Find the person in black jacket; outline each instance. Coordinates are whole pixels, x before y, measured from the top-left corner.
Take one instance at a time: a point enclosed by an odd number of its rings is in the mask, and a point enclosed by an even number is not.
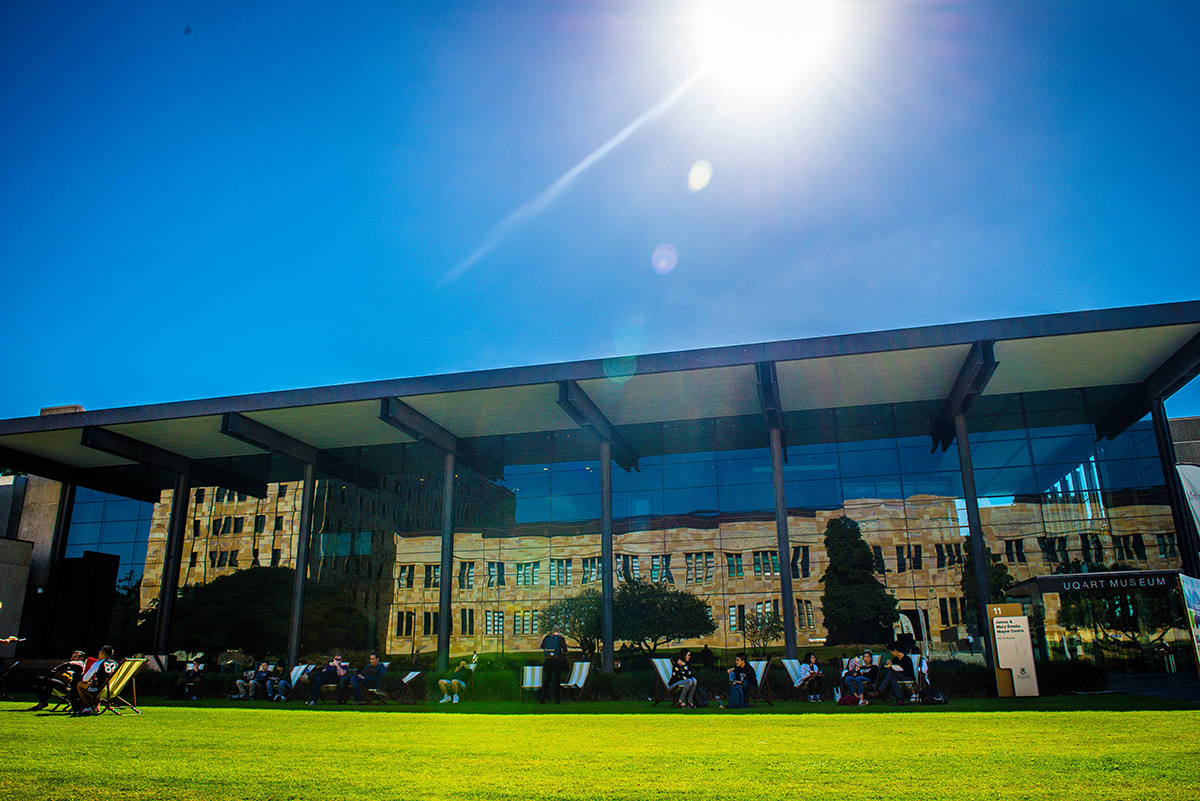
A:
[[[891,693],[898,703],[903,704],[907,696],[900,687],[900,682],[915,682],[915,676],[912,660],[905,655],[898,644],[889,645],[892,657],[881,670],[881,680],[876,686],[877,692],[884,697]]]
[[[567,660],[567,643],[560,631],[560,627],[554,623],[551,633],[544,638],[541,644],[544,656],[541,693],[539,699],[544,705],[551,696],[556,704],[561,702],[561,683],[566,670]]]
[[[47,707],[51,696],[56,689],[67,699],[74,691],[76,685],[82,678],[86,656],[85,652],[76,650],[72,655],[70,659],[56,666],[47,674],[37,680],[37,704],[26,711],[39,711]]]
[[[735,656],[734,667],[729,669],[729,708],[746,708],[749,700],[757,691],[757,680],[755,672],[750,664],[745,653],[740,653]]]
[[[684,647],[678,653],[673,665],[672,675],[668,684],[668,691],[679,690],[680,696],[678,704],[681,708],[695,708],[693,698],[697,685],[697,681],[693,676],[690,669],[691,651]]]

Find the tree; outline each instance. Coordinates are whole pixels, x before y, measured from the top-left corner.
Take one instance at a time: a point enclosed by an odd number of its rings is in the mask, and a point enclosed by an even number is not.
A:
[[[253,655],[255,659],[285,653],[288,645],[294,576],[294,569],[282,567],[256,567],[219,577],[208,583],[185,588],[176,603],[171,628],[173,649],[210,652],[233,650]],[[341,649],[368,649],[374,646],[368,621],[342,588],[310,582],[306,585],[301,649],[312,654]]]
[[[1181,611],[1171,597],[1172,590],[1168,588],[1149,588],[1135,591],[1113,590],[1099,593],[1059,592],[1061,606],[1056,617],[1057,623],[1072,634],[1088,629],[1101,649],[1124,655],[1141,655],[1157,643],[1162,642],[1173,628],[1187,629],[1188,625]],[[1086,572],[1126,571],[1136,569],[1124,564],[1116,563],[1110,566],[1089,564]],[[1056,573],[1082,573],[1084,565],[1078,560],[1062,563]]]
[[[968,610],[967,618],[964,623],[972,634],[978,636],[978,612],[980,608],[975,570],[975,559],[971,539],[967,538],[964,544],[964,560],[961,571],[960,588]],[[985,548],[988,558],[988,579],[990,587],[990,595],[988,603],[1004,603],[1007,590],[1011,588],[1015,582],[1000,556]]]
[[[614,597],[614,634],[616,639],[628,641],[653,655],[658,647],[673,640],[694,639],[713,633],[716,629],[709,607],[703,599],[665,584],[627,580],[621,584]]]
[[[891,626],[898,616],[898,603],[876,578],[870,547],[863,541],[857,522],[844,517],[830,519],[826,527],[824,542],[829,565],[821,579],[824,589],[821,599],[828,644],[887,642],[891,637]]]
[[[575,641],[585,658],[590,661],[596,652],[602,635],[601,620],[601,592],[589,587],[573,597],[560,599],[549,604],[541,613],[541,626],[544,634],[557,626],[564,636]]]
[[[784,631],[784,623],[782,617],[774,611],[756,611],[745,614],[743,625],[743,635],[755,656],[764,656],[768,646],[780,638]]]

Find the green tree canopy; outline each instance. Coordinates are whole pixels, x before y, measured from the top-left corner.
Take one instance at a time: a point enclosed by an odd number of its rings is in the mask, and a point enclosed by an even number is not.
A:
[[[862,538],[858,524],[847,517],[832,518],[827,524],[824,542],[829,565],[821,579],[824,589],[821,599],[828,644],[888,642],[891,638],[891,625],[898,618],[897,603],[875,576],[872,555],[869,547]]]
[[[176,603],[171,628],[173,649],[214,653],[229,650],[241,651],[260,659],[270,654],[283,654],[287,650],[295,570],[283,567],[255,567],[219,577],[208,583],[185,588]],[[343,589],[309,581],[306,587],[300,650],[309,653],[324,653],[336,650],[366,650],[373,646],[369,622]]]
[[[601,593],[593,588],[586,588],[575,596],[554,601],[541,611],[541,627],[544,634],[556,625],[564,636],[574,641],[589,661],[595,654],[602,634],[601,625]]]
[[[616,639],[632,642],[653,655],[658,647],[673,640],[698,638],[713,633],[716,628],[709,608],[705,600],[667,584],[628,580],[621,584],[614,596],[614,635]]]
[[[960,588],[968,609],[967,618],[964,623],[972,634],[979,636],[979,597],[975,572],[975,560],[972,541],[969,537],[964,542],[964,561],[961,569]],[[990,587],[990,596],[987,603],[1005,603],[1007,591],[1016,583],[999,555],[986,550],[988,561],[988,579]]]

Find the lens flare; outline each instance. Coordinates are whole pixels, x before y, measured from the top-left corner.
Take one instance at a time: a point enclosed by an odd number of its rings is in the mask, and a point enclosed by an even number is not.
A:
[[[689,171],[688,180],[688,187],[691,192],[696,193],[704,189],[709,183],[711,179],[713,170],[711,163],[702,159],[695,162]]]
[[[676,267],[678,260],[678,252],[675,247],[669,244],[662,244],[655,249],[652,256],[652,267],[657,274],[664,275],[669,273]]]

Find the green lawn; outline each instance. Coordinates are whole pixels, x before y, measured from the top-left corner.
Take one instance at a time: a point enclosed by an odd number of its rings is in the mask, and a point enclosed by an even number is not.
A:
[[[572,798],[721,798],[733,801],[792,798],[802,793],[825,800],[858,797],[1119,799],[1193,797],[1200,788],[1200,710],[1190,705],[1106,695],[1006,701],[957,701],[946,707],[873,707],[858,709],[788,703],[753,710],[676,712],[634,703],[588,703],[546,707],[503,703],[374,708],[205,704],[146,706],[145,714],[76,719],[23,712],[27,704],[0,703],[0,799],[120,798],[221,799]]]

